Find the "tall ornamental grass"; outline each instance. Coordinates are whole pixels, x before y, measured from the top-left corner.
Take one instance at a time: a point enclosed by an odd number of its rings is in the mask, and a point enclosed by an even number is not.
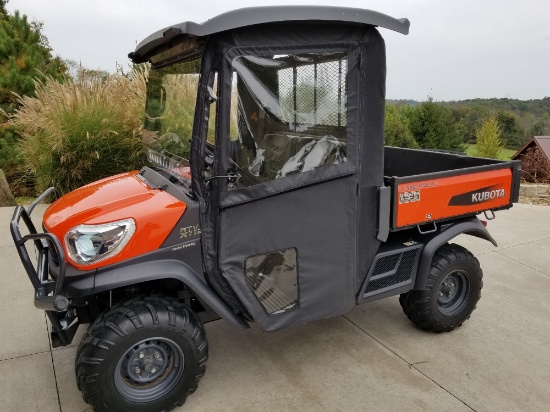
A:
[[[56,186],[61,193],[66,193],[88,183],[114,174],[139,168],[145,163],[145,152],[141,136],[146,89],[146,71],[142,68],[136,68],[126,76],[117,74],[106,77],[90,77],[67,81],[60,83],[52,79],[37,83],[35,97],[20,97],[21,107],[12,118],[11,122],[18,130],[22,138],[21,147],[27,167],[36,177],[37,191],[42,191],[51,186]]]
[[[157,149],[161,149],[188,159],[190,150],[190,143],[192,132],[197,92],[199,78],[198,74],[168,74],[163,77],[162,84],[163,89],[166,94],[164,103],[162,109],[153,108],[149,108],[148,112],[149,119],[157,121],[160,127],[153,127],[157,132],[154,144]],[[149,104],[152,105],[150,100]]]

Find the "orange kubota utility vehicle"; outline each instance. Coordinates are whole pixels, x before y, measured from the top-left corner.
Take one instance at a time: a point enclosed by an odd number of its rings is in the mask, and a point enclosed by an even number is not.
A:
[[[362,9],[293,6],[242,9],[223,14],[202,24],[187,22],[158,31],[141,42],[130,56],[134,63],[150,63],[144,132],[159,139],[186,140],[175,126],[191,108],[182,101],[182,89],[194,88],[196,99],[189,163],[151,150],[149,167],[97,181],[59,198],[44,213],[43,232],[37,232],[29,217],[35,203],[28,210],[17,206],[10,228],[24,266],[35,289],[35,307],[45,310],[52,324],[53,346],[69,345],[79,324],[92,323],[79,346],[76,362],[77,383],[86,401],[98,410],[161,411],[182,404],[204,374],[209,351],[203,322],[221,318],[237,328],[247,328],[250,321],[269,331],[345,314],[358,304],[398,294],[407,318],[423,329],[443,333],[461,325],[474,310],[482,287],[482,272],[477,259],[463,247],[448,242],[463,232],[496,243],[476,215],[508,208],[518,199],[519,164],[438,152],[384,147],[385,47],[377,26],[408,34],[409,21]],[[37,247],[38,263],[32,263],[27,250],[28,240]]]

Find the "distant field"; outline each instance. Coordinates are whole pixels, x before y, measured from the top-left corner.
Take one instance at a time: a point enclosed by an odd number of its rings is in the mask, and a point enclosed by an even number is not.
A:
[[[512,156],[516,153],[516,150],[503,148],[499,153],[499,158],[503,160],[510,160]],[[467,147],[467,154],[471,156],[472,156],[476,146],[475,144],[468,144]]]

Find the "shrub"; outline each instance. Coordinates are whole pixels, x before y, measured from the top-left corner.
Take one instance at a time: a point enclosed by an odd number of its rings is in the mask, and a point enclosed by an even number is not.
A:
[[[21,106],[10,121],[22,136],[21,147],[27,167],[36,176],[37,188],[40,192],[50,186],[56,186],[63,194],[83,185],[110,175],[138,168],[145,163],[145,153],[141,136],[142,123],[145,100],[146,70],[138,67],[126,76],[119,74],[112,75],[105,78],[89,76],[81,79],[68,79],[62,84],[50,78],[47,82],[37,82],[35,97],[24,96],[18,100]]]
[[[34,195],[34,177],[25,167],[24,157],[19,144],[19,137],[7,121],[0,125],[0,167],[5,173],[6,178],[9,183],[11,190],[15,197],[28,196]]]

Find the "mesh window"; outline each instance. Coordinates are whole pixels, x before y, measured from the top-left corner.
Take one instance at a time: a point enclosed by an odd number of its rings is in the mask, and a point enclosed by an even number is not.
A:
[[[283,106],[282,119],[287,122],[296,130],[308,125],[316,125],[345,126],[347,121],[345,106],[346,86],[345,77],[347,63],[343,56],[340,60],[326,62],[278,70],[279,95]]]
[[[296,249],[293,248],[285,250],[252,256],[246,260],[245,267],[246,281],[249,287],[254,293],[268,314],[273,315],[290,311],[299,308],[298,295],[298,283],[296,259]]]
[[[347,89],[346,85],[347,57],[345,53],[311,53],[298,55],[276,55],[267,57],[241,56],[233,59],[232,106],[230,128],[230,162],[240,179],[237,187],[246,187],[295,174],[346,162],[347,126]]]

